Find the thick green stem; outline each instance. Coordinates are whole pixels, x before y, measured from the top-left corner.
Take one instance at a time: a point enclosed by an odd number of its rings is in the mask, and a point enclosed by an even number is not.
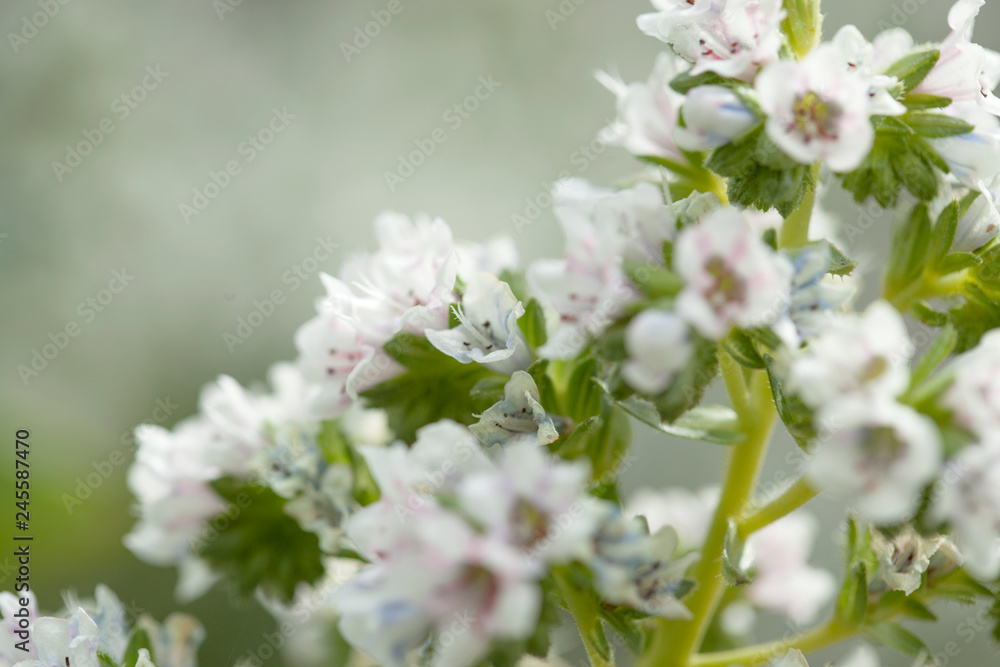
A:
[[[905,313],[916,302],[923,299],[948,296],[961,293],[965,283],[971,280],[970,271],[966,269],[961,271],[941,276],[934,276],[923,272],[920,277],[902,290],[894,294],[887,290],[883,290],[883,297],[890,301],[899,311]]]
[[[806,653],[823,648],[847,639],[856,633],[856,629],[845,626],[832,620],[825,625],[801,635],[733,650],[695,655],[690,663],[691,667],[730,667],[738,665],[744,667],[752,667],[766,664],[777,658],[782,657],[791,647]]]
[[[804,505],[817,496],[819,492],[813,489],[804,478],[800,478],[778,496],[774,498],[761,507],[751,512],[738,521],[737,528],[739,536],[743,538],[785,516]]]
[[[649,650],[639,664],[643,667],[686,667],[691,664],[692,655],[698,650],[725,589],[721,563],[721,557],[729,520],[742,514],[754,488],[770,439],[776,415],[767,375],[761,371],[754,371],[751,377],[748,401],[744,404],[739,395],[733,397],[733,404],[746,406],[740,421],[747,433],[747,439],[732,448],[720,500],[701,553],[701,558],[692,573],[698,587],[685,601],[693,616],[692,620],[661,623]],[[732,389],[735,384],[730,378],[726,387]]]
[[[781,228],[779,240],[779,245],[784,248],[799,248],[805,246],[809,240],[809,230],[812,212],[815,204],[815,193],[819,172],[819,164],[812,166],[811,171],[813,184],[807,190],[800,204],[784,221]]]

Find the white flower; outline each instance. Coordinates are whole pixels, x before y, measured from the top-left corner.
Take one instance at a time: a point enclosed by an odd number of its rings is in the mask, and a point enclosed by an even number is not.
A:
[[[812,622],[822,608],[836,592],[835,578],[829,572],[810,566],[808,560],[820,527],[814,516],[804,511],[797,511],[753,533],[746,542],[753,555],[754,578],[746,589],[747,598],[759,607],[779,611],[796,624],[801,626]]]
[[[676,145],[673,133],[678,121],[678,111],[684,101],[684,96],[670,88],[669,83],[687,67],[674,53],[660,53],[647,82],[636,82],[626,85],[620,78],[600,71],[596,73],[597,79],[617,97],[617,119],[609,128],[612,142],[623,147],[634,155],[662,158],[686,165],[687,159]]]
[[[777,60],[782,41],[780,23],[784,15],[781,0],[654,0],[653,5],[660,11],[639,16],[637,22],[641,31],[671,45],[678,54],[693,63],[692,75],[710,71],[723,76],[751,81],[759,67]]]
[[[422,216],[411,218],[387,211],[373,221],[380,249],[372,254],[357,257],[345,263],[338,277],[320,274],[328,295],[317,303],[318,315],[302,326],[296,334],[296,345],[300,354],[299,363],[308,380],[319,385],[310,401],[314,414],[321,418],[338,417],[357,397],[358,393],[400,373],[402,368],[384,352],[383,345],[399,331],[420,334],[427,328],[442,329],[447,327],[449,309],[455,298],[453,290],[459,261],[451,231],[443,221]]]
[[[607,504],[605,508],[606,516],[597,532],[594,556],[587,563],[594,573],[596,589],[605,601],[630,606],[648,614],[669,618],[691,619],[691,613],[677,598],[682,592],[684,573],[698,557],[698,553],[690,553],[679,559],[673,558],[679,542],[676,533],[671,527],[663,527],[651,535],[639,518],[624,518],[615,506]]]
[[[955,252],[974,252],[996,237],[1000,230],[1000,175],[989,185],[982,181],[978,183],[977,188],[980,192],[980,196],[975,199],[959,220],[951,249]]]
[[[624,344],[628,357],[622,367],[622,376],[631,387],[639,392],[651,395],[659,394],[669,386],[677,372],[685,367],[693,351],[693,346],[689,339],[688,327],[682,319],[675,314],[662,311],[646,310],[632,319],[626,328]]]
[[[874,399],[895,397],[905,389],[909,382],[909,361],[914,350],[900,314],[888,302],[876,301],[862,314],[838,314],[828,319],[823,328],[810,342],[808,346],[794,354],[788,378],[788,388],[799,396],[805,404],[813,408],[820,408],[844,398],[861,395]]]
[[[739,96],[729,88],[712,85],[695,87],[688,92],[681,113],[684,123],[683,127],[678,126],[674,131],[674,138],[678,146],[689,152],[707,151],[726,144],[741,137],[758,124],[759,119],[743,102]]]
[[[699,549],[704,542],[713,514],[718,503],[720,491],[717,486],[706,486],[696,492],[683,488],[671,488],[660,490],[640,489],[629,499],[626,512],[630,516],[644,516],[652,534],[665,526],[670,526],[676,530],[679,541],[679,548],[683,551]]]
[[[531,375],[523,371],[515,371],[504,387],[504,398],[479,415],[480,421],[468,427],[485,446],[513,444],[517,442],[526,441],[539,445],[549,444],[558,439],[559,435],[552,417],[546,414],[544,407],[539,403],[539,394],[537,386]]]
[[[554,212],[561,224],[566,237],[566,258],[562,260],[543,259],[532,263],[525,273],[530,292],[543,303],[553,307],[560,317],[558,326],[538,352],[544,358],[566,359],[576,356],[585,346],[591,336],[600,333],[615,316],[619,315],[623,306],[635,297],[636,292],[622,272],[621,263],[624,243],[616,227],[609,224],[599,224],[595,218],[596,204],[609,191],[601,191],[578,179],[560,182],[556,189]]]
[[[911,408],[892,402],[859,395],[841,400],[821,411],[816,417],[821,433],[806,469],[807,479],[816,487],[847,498],[863,517],[880,524],[896,523],[911,518],[920,503],[921,490],[940,472],[942,461],[942,448],[940,435],[934,422]]]
[[[795,348],[802,339],[810,339],[822,330],[831,320],[831,313],[854,295],[855,291],[853,286],[827,278],[830,265],[830,246],[824,242],[807,245],[793,256],[791,260],[795,271],[793,280],[792,301],[788,316],[795,330],[792,342]]]
[[[879,567],[876,573],[879,579],[872,582],[871,589],[877,590],[881,585],[890,590],[898,590],[910,595],[923,584],[923,575],[927,572],[933,558],[938,551],[947,541],[947,537],[939,536],[930,538],[922,536],[912,526],[908,525],[890,539],[880,531],[872,531],[872,548],[878,560]]]
[[[496,235],[481,243],[462,240],[455,240],[455,250],[457,257],[457,275],[462,281],[467,283],[472,280],[475,275],[482,272],[498,275],[505,270],[513,270],[518,266],[519,256],[515,241],[508,235]]]
[[[752,583],[745,588],[747,599],[758,607],[778,611],[797,624],[809,623],[831,598],[836,589],[834,578],[828,572],[812,567],[808,561],[818,530],[818,524],[813,516],[802,510],[781,519],[749,536],[745,553],[755,574]],[[628,506],[628,513],[645,516],[652,533],[668,525],[678,533],[681,551],[701,549],[718,503],[719,491],[718,487],[705,487],[696,493],[678,487],[655,492],[642,491],[634,495]]]
[[[631,188],[608,192],[594,200],[592,218],[598,227],[613,230],[620,239],[622,259],[662,265],[664,261],[664,242],[673,240],[677,232],[677,215],[673,208],[666,205],[660,187],[643,181]]]
[[[78,608],[68,620],[59,618],[43,617],[37,619],[32,628],[32,639],[37,651],[37,658],[16,663],[16,667],[64,667],[68,664],[74,667],[101,667],[98,652],[100,639],[98,626],[82,608]]]
[[[870,121],[872,112],[869,82],[862,76],[845,69],[845,56],[837,45],[828,43],[819,46],[801,61],[781,61],[764,69],[757,79],[756,87],[761,107],[768,115],[765,127],[768,136],[780,149],[797,162],[809,164],[822,160],[835,172],[847,172],[859,167],[874,145],[874,130]]]
[[[955,378],[941,397],[941,403],[952,411],[956,422],[980,438],[985,439],[1000,432],[1000,331],[995,330],[986,333],[974,348],[956,358],[951,367]]]
[[[402,665],[413,650],[431,636],[431,664],[444,667],[473,664],[485,654],[494,640],[527,638],[535,628],[541,606],[539,583],[545,564],[587,557],[591,553],[596,519],[583,492],[590,473],[584,465],[551,462],[535,443],[508,446],[496,464],[485,456],[468,430],[451,422],[442,422],[422,428],[413,447],[361,448],[382,493],[380,499],[350,517],[347,532],[375,562],[333,596],[342,616],[340,627],[347,640],[372,654],[381,664]]]
[[[495,372],[508,375],[531,365],[534,357],[516,321],[525,313],[523,305],[516,298],[507,284],[486,273],[477,273],[466,286],[461,305],[453,307],[460,324],[452,329],[438,330],[427,328],[424,332],[429,342],[439,350],[463,363],[476,362]]]
[[[705,337],[718,340],[726,336],[732,327],[755,328],[764,327],[778,320],[789,306],[792,271],[790,263],[755,236],[739,212],[725,207],[706,217],[699,225],[685,228],[678,236],[673,255],[674,270],[688,283],[676,300],[676,311]]]
[[[805,657],[802,652],[796,649],[788,649],[784,656],[775,660],[770,663],[770,667],[809,667]]]
[[[977,188],[982,183],[990,184],[1000,176],[1000,120],[969,101],[952,103],[946,110],[949,115],[975,126],[972,132],[939,139],[929,140],[933,147],[948,164],[951,175],[966,187]]]
[[[906,112],[906,107],[895,99],[889,90],[898,84],[897,78],[879,74],[881,70],[875,69],[876,59],[885,60],[893,50],[900,48],[908,37],[912,46],[912,40],[906,31],[901,29],[901,34],[892,30],[883,32],[870,45],[855,25],[848,25],[841,28],[834,37],[832,42],[840,52],[845,70],[864,80],[868,86],[869,104],[869,113],[873,115],[899,115]],[[897,55],[901,58],[910,47]],[[886,63],[886,67],[893,63],[894,59]]]
[[[938,521],[948,521],[951,535],[965,560],[963,567],[976,578],[993,581],[1000,573],[1000,446],[994,437],[982,444],[971,445],[960,452],[947,466],[943,476],[944,484],[935,493],[931,508],[931,516]]]
[[[28,590],[17,594],[5,591],[0,592],[0,666],[8,667],[23,659],[36,656],[35,644],[31,639],[31,627],[38,618],[38,611],[36,599],[32,591]],[[26,599],[27,603],[22,609],[20,598]],[[26,612],[26,616],[18,614]],[[26,652],[20,649],[27,648]]]
[[[948,24],[953,30],[940,46],[940,58],[924,80],[915,88],[915,92],[945,97],[956,101],[974,101],[986,111],[995,115],[1000,114],[1000,100],[995,97],[992,92],[1000,82],[1000,54],[970,42],[976,18],[986,0],[958,0],[951,9],[948,16]]]

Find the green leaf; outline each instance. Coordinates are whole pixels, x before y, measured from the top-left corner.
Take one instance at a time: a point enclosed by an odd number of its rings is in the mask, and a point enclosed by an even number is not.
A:
[[[134,667],[139,658],[139,649],[145,649],[149,652],[151,661],[155,664],[156,659],[151,640],[147,632],[143,628],[137,627],[132,631],[124,656],[123,663],[125,667]]]
[[[234,582],[242,595],[251,596],[258,587],[286,602],[291,602],[299,582],[315,583],[324,573],[318,536],[302,529],[293,517],[284,512],[285,500],[266,487],[254,486],[233,478],[226,477],[212,482],[212,486],[227,504],[228,510],[206,524],[218,532],[215,536],[207,535],[195,549],[212,567]]]
[[[648,263],[631,260],[626,260],[623,264],[623,268],[628,278],[643,294],[652,299],[675,296],[683,289],[684,283],[679,277],[664,266],[659,266]]]
[[[597,361],[594,357],[588,356],[574,361],[563,400],[565,415],[577,422],[581,422],[601,412],[601,390],[593,381],[598,369]]]
[[[544,309],[538,301],[533,298],[527,302],[524,315],[518,319],[518,325],[530,347],[535,350],[544,345],[547,339],[547,333]]]
[[[872,638],[881,643],[905,654],[916,657],[923,653],[927,656],[931,653],[923,641],[915,635],[898,624],[894,623],[875,623],[866,627],[865,632]]]
[[[561,403],[557,396],[554,384],[548,374],[549,360],[538,360],[529,367],[527,371],[533,378],[539,391],[539,402],[547,411],[553,414],[563,414]]]
[[[868,598],[867,567],[865,563],[861,562],[856,564],[843,584],[837,603],[837,617],[838,621],[850,627],[857,627],[864,623],[867,614]]]
[[[931,235],[931,225],[926,204],[919,204],[914,209],[910,216],[899,223],[895,232],[886,272],[885,283],[885,294],[890,295],[898,294],[916,280],[922,272],[926,261]]]
[[[826,240],[830,253],[830,267],[828,271],[831,275],[842,276],[849,276],[857,266],[857,261],[848,257],[838,248],[832,243]]]
[[[730,407],[719,405],[697,406],[681,415],[672,423],[661,422],[655,406],[647,400],[634,396],[619,402],[624,410],[644,423],[663,433],[686,439],[701,441],[724,445],[733,445],[742,442],[747,437],[739,427],[737,415]]]
[[[728,586],[743,586],[752,583],[754,577],[748,572],[749,564],[744,554],[746,543],[739,536],[735,520],[730,518],[723,546],[721,558],[721,566],[723,578]]]
[[[517,299],[525,304],[530,299],[525,277],[523,272],[510,269],[503,269],[498,276],[499,280],[506,283],[510,286],[512,292]]]
[[[641,655],[645,642],[644,632],[638,623],[631,617],[630,610],[622,607],[611,609],[603,605],[599,614],[609,628],[619,636],[626,647],[633,656]]]
[[[946,325],[921,358],[913,372],[911,382],[911,387],[915,387],[930,375],[951,353],[955,349],[958,339],[957,330],[951,325]]]
[[[682,72],[671,80],[669,84],[672,89],[678,93],[685,94],[693,88],[705,85],[716,85],[730,87],[745,85],[741,81],[725,78],[713,72],[705,72],[697,75],[693,75],[688,72]]]
[[[687,365],[675,377],[671,384],[663,393],[651,398],[660,415],[661,421],[671,423],[682,414],[695,406],[700,402],[705,390],[718,373],[719,367],[716,353],[717,345],[712,341],[695,336],[693,340],[694,351]]]
[[[943,326],[949,322],[949,317],[948,313],[938,311],[925,301],[917,301],[911,307],[910,314],[918,320],[932,327],[939,327]]]
[[[951,98],[936,96],[927,94],[908,92],[900,101],[911,110],[922,110],[948,107],[952,102]]]
[[[933,266],[937,266],[948,254],[953,244],[959,218],[958,209],[958,202],[952,202],[942,211],[934,225],[931,246],[929,253],[929,260]]]
[[[958,118],[941,113],[930,111],[915,111],[903,115],[900,119],[922,136],[929,138],[942,138],[974,132],[974,126]]]
[[[108,654],[101,650],[98,650],[97,653],[98,660],[101,667],[119,667],[118,663],[115,662]],[[130,664],[126,663],[127,667],[134,667],[134,663]]]
[[[937,62],[940,56],[940,51],[936,49],[932,49],[910,53],[901,58],[891,65],[883,74],[897,78],[903,86],[904,91],[908,92],[920,84]]]
[[[463,364],[436,349],[426,338],[407,333],[399,333],[385,345],[385,351],[407,368],[406,372],[362,392],[370,407],[381,408],[386,411],[389,424],[397,437],[407,442],[414,442],[418,428],[443,419],[450,419],[467,425],[475,422],[474,413],[480,413],[492,404],[487,397],[473,397],[472,390],[484,378],[496,375],[479,364]]]
[[[983,263],[983,259],[973,253],[963,252],[956,252],[946,255],[937,267],[940,274],[945,275],[976,267]]]
[[[893,171],[906,188],[921,201],[930,201],[936,196],[938,185],[937,176],[932,166],[918,153],[910,150],[900,152],[891,163]]]
[[[772,393],[779,416],[789,432],[800,446],[804,448],[816,434],[811,419],[811,411],[796,397],[786,393],[778,374],[774,358],[770,355],[763,355],[767,367]]]
[[[903,613],[910,617],[922,620],[931,621],[938,621],[937,617],[932,610],[914,596],[909,596],[904,598],[901,605]]]
[[[758,352],[751,338],[741,331],[734,329],[727,339],[723,341],[723,345],[728,353],[742,366],[753,369],[761,369],[765,368],[764,360]]]

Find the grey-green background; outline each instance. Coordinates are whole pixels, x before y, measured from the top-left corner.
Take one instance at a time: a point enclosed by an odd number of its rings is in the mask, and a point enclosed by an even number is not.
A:
[[[171,598],[175,572],[142,564],[120,545],[132,522],[123,464],[70,514],[62,499],[116,449],[135,423],[152,418],[158,399],[179,404],[169,424],[194,411],[200,385],[224,372],[245,383],[260,379],[270,362],[294,357],[292,334],[310,315],[321,289],[316,273],[295,291],[281,277],[315,250],[318,238],[330,236],[340,249],[319,268],[332,272],[347,254],[372,247],[370,219],[383,208],[444,216],[459,236],[478,240],[495,233],[516,233],[510,219],[564,170],[607,185],[636,168],[621,150],[609,149],[589,161],[578,152],[613,115],[613,98],[592,79],[593,69],[618,67],[626,81],[646,78],[659,43],[638,33],[633,18],[649,8],[643,0],[562,0],[563,21],[551,24],[558,0],[455,1],[401,0],[402,10],[348,62],[343,47],[387,2],[243,1],[220,14],[221,2],[178,0],[169,3],[69,0],[25,42],[11,39],[40,8],[37,1],[17,0],[0,8],[0,112],[4,129],[0,155],[0,283],[3,471],[11,470],[14,430],[28,427],[32,435],[34,561],[31,582],[46,609],[58,607],[58,591],[72,586],[84,594],[102,581],[161,618],[178,605]],[[186,608],[203,619],[209,631],[200,664],[227,666],[272,627],[264,613],[217,590]],[[827,33],[850,21],[872,37],[879,23],[902,23],[921,41],[945,36],[947,0],[827,0]],[[629,485],[700,485],[715,480],[722,451],[662,440],[637,427],[642,460],[625,474]],[[953,640],[961,651],[949,664],[993,665],[992,648],[982,632],[969,644],[956,628],[970,611],[951,607],[927,639],[936,652]],[[516,237],[525,260],[562,254],[560,232],[548,211]],[[406,181],[390,192],[383,174],[440,126],[448,138]],[[288,297],[245,343],[229,351],[222,337],[276,288]],[[178,207],[235,158],[243,169],[200,214],[185,222]],[[82,329],[40,375],[24,383],[17,370],[72,320]],[[51,166],[106,118],[113,129],[73,171],[59,179]],[[276,107],[295,117],[251,163],[243,162],[239,144],[265,127]],[[77,306],[106,287],[113,270],[124,268],[136,279],[91,321]],[[459,128],[446,122],[444,111],[473,93],[481,75],[501,84]],[[838,568],[834,537],[839,505],[817,500],[814,509],[827,520],[815,561]],[[147,67],[167,74],[124,119],[115,100],[141,83]],[[887,216],[849,245],[856,254],[877,259],[886,237]],[[997,49],[1000,7],[990,2],[980,17],[978,40]],[[765,480],[788,467],[784,442],[771,458]],[[13,507],[1,511],[3,544],[9,544]],[[9,590],[13,583],[0,546],[0,586]],[[887,653],[887,665],[909,664]]]

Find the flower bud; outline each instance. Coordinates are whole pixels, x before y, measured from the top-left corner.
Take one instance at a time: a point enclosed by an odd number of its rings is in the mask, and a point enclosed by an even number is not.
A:
[[[980,248],[996,236],[1000,228],[1000,211],[997,207],[997,198],[993,191],[1000,191],[999,187],[989,188],[984,183],[980,181],[981,196],[974,200],[962,217],[959,219],[952,247],[953,252],[972,252]],[[1000,186],[1000,177],[995,182],[995,186]]]
[[[677,127],[674,132],[674,139],[678,146],[687,151],[704,151],[726,144],[744,135],[758,123],[758,118],[731,89],[720,86],[709,85],[697,87],[689,91],[681,113],[686,127]]]

